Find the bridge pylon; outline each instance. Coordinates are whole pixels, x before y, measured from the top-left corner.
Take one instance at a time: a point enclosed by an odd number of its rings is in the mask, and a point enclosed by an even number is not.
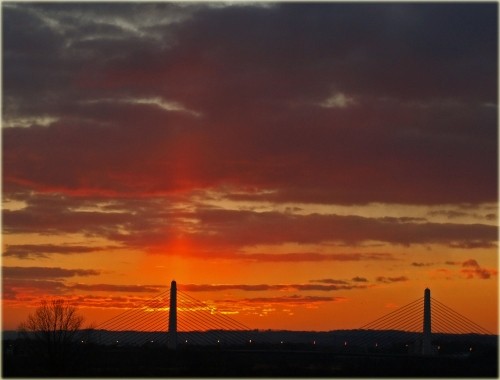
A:
[[[176,282],[175,280],[171,282],[170,293],[169,317],[168,338],[168,348],[175,350],[177,349],[177,291]]]
[[[431,316],[431,293],[429,288],[426,288],[424,292],[424,303],[423,324],[422,347],[422,355],[432,355],[432,345],[431,343],[432,339]]]

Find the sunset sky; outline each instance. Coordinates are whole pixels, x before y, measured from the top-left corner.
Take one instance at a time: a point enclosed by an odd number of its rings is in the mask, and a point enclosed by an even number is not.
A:
[[[327,330],[356,328],[421,297],[428,286],[433,297],[494,333],[498,332],[497,179],[498,159],[498,3],[98,3],[3,3],[2,232],[3,329],[14,329],[42,299],[63,298],[77,305],[89,323],[98,324],[168,289],[174,278],[180,289],[255,329]]]

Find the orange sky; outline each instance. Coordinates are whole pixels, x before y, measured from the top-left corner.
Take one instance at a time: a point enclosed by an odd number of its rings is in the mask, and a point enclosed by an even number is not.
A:
[[[327,330],[357,328],[422,296],[427,286],[435,298],[490,331],[498,334],[497,121],[497,4],[485,4],[244,4],[236,5],[138,4],[4,3],[4,39],[2,217],[2,328],[13,330],[42,299],[63,297],[79,307],[89,323],[96,325],[166,290],[175,278],[180,289],[254,329]]]
[[[77,254],[53,253],[50,257],[33,260],[4,256],[3,286],[15,293],[15,297],[4,299],[4,327],[12,330],[33,306],[43,297],[61,297],[72,301],[82,309],[88,321],[97,325],[118,314],[130,305],[137,306],[169,287],[171,280],[175,279],[180,289],[201,301],[208,302],[219,310],[233,313],[231,317],[252,328],[266,329],[321,330],[356,328],[423,296],[424,287],[432,288],[432,296],[492,332],[497,332],[497,266],[494,248],[474,249],[475,255],[467,248],[451,248],[441,244],[416,245],[386,244],[376,241],[351,247],[332,244],[313,244],[282,243],[243,247],[240,253],[224,252],[222,247],[212,249],[184,239],[175,239],[166,245],[163,252],[158,247],[152,252],[122,248],[107,248],[101,251],[99,247],[112,247],[113,241],[92,241],[99,251]],[[62,237],[34,236],[12,234],[3,237],[6,248],[21,246],[26,238],[48,251],[60,241],[61,246],[76,247],[84,238],[74,234]],[[377,208],[366,207],[366,213],[377,213]],[[34,263],[50,264],[33,266]]]

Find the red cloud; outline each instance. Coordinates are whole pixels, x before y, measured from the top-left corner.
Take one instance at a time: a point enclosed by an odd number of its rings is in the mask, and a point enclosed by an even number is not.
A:
[[[479,268],[479,265],[477,261],[473,259],[470,259],[462,263],[462,266],[465,267],[472,267]]]
[[[488,279],[499,274],[497,269],[485,268],[481,267],[477,260],[473,259],[469,259],[463,262],[447,261],[444,264],[457,266],[459,265],[463,268],[458,272],[463,276],[468,279],[478,278],[481,279]],[[453,273],[446,269],[437,269],[436,272],[440,271],[449,274]]]
[[[462,263],[462,267],[465,268],[460,271],[466,278],[471,279],[475,277],[482,279],[488,279],[492,276],[496,276],[499,272],[495,269],[489,269],[480,267],[479,263],[474,259],[469,259]]]

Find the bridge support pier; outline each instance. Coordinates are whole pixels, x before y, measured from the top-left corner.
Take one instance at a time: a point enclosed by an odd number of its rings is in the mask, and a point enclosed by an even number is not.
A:
[[[424,294],[424,303],[423,326],[422,349],[422,355],[432,355],[431,334],[431,300],[430,289],[426,287]]]
[[[176,281],[171,281],[170,296],[169,317],[168,340],[168,348],[175,350],[177,349],[177,294]]]

